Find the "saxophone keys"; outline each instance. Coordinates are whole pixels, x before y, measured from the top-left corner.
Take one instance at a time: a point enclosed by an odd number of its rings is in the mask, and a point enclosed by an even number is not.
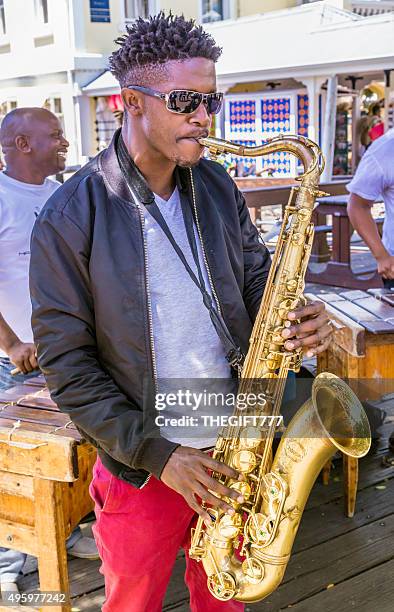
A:
[[[251,513],[248,518],[245,524],[245,528],[246,534],[249,540],[254,543],[260,546],[268,542],[271,536],[273,525],[269,518],[263,514],[259,513]]]
[[[239,494],[243,496],[245,501],[249,501],[248,500],[251,494],[251,488],[248,482],[244,481],[237,481],[228,486],[230,488],[237,491]]]
[[[240,433],[240,444],[242,448],[247,449],[256,449],[260,445],[261,437],[261,432],[259,428],[250,426],[242,429]]]
[[[283,326],[278,326],[272,330],[271,335],[271,340],[274,345],[279,345],[279,346],[283,345],[283,344],[285,340],[282,336],[282,334]],[[287,316],[287,312],[289,311],[286,311],[286,318]]]
[[[269,353],[265,359],[265,362],[269,370],[275,371],[277,369],[278,365],[278,360],[275,354],[276,353]]]
[[[218,527],[219,535],[226,539],[231,540],[235,538],[239,535],[242,524],[242,517],[238,512],[233,515],[224,514],[220,520],[217,529]]]
[[[265,573],[264,567],[260,560],[250,556],[242,563],[242,571],[249,583],[254,584],[258,584],[263,580]]]
[[[231,599],[235,596],[237,591],[236,586],[235,580],[231,574],[227,572],[219,572],[208,577],[207,581],[207,585],[208,589],[212,595],[218,599],[223,601],[227,601]]]
[[[303,222],[309,220],[311,217],[312,212],[310,209],[306,208],[303,207],[303,208],[298,209],[297,214],[298,219]]]
[[[298,299],[287,298],[287,299],[281,301],[278,307],[278,313],[282,320],[287,320],[287,316],[289,312],[297,307],[298,303]],[[297,280],[291,279],[287,282],[289,283],[297,289],[298,284]],[[281,327],[279,331],[282,331]]]
[[[255,469],[257,462],[256,456],[251,450],[242,449],[235,452],[232,458],[232,464],[233,468],[242,473],[247,474],[251,472]]]
[[[292,235],[291,241],[293,245],[298,246],[302,244],[304,240],[304,237],[302,233],[296,232]]]
[[[224,449],[225,445],[225,441],[226,442],[224,438],[220,436],[220,437],[217,438],[215,446],[215,451],[219,453],[221,453]]]
[[[298,286],[298,284],[297,280],[293,279],[291,279],[286,282],[286,287],[287,291],[292,292],[292,293],[296,291]]]

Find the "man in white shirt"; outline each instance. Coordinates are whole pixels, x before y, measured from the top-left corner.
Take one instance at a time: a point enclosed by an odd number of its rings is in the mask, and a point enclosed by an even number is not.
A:
[[[0,174],[0,355],[3,361],[8,358],[25,375],[38,367],[30,322],[31,310],[28,277],[30,254],[30,238],[35,220],[44,204],[60,184],[56,181],[52,180],[47,177],[64,169],[68,143],[63,136],[60,124],[56,117],[44,109],[18,109],[4,119],[0,133],[0,140],[8,168]]]
[[[347,187],[350,194],[348,206],[348,212],[351,223],[370,249],[377,262],[378,271],[382,276],[385,285],[394,288],[394,127],[374,142],[363,156],[353,179]],[[381,239],[371,212],[372,205],[378,198],[382,198],[385,206],[385,219],[383,227],[383,235]]]
[[[0,173],[0,388],[6,388],[39,373],[31,326],[31,307],[29,285],[30,239],[35,220],[46,201],[58,187],[60,183],[48,177],[64,170],[67,151],[69,144],[65,138],[59,120],[47,110],[38,108],[21,108],[13,111],[4,118],[0,130],[0,142],[6,163],[6,169]],[[0,547],[0,584],[2,593],[17,590],[16,582],[20,574],[26,558],[25,553]],[[66,542],[69,554],[90,559],[98,557],[93,538],[83,538],[78,527]],[[20,375],[12,376],[11,370],[19,368]]]
[[[378,271],[381,275],[385,287],[394,291],[394,127],[372,144],[362,158],[354,177],[347,187],[350,194],[348,205],[348,214],[353,227],[363,239],[371,251],[377,262]],[[385,206],[385,218],[383,228],[383,234],[382,239],[371,213],[372,205],[378,198],[382,198]],[[394,452],[394,431],[389,438],[390,449]]]

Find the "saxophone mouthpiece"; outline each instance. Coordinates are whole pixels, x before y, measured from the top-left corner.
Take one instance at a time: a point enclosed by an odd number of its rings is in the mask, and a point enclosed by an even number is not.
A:
[[[218,147],[213,144],[212,139],[207,138],[203,137],[198,139],[198,143],[204,147],[208,149],[211,159],[216,160],[218,156],[219,156],[221,152]]]

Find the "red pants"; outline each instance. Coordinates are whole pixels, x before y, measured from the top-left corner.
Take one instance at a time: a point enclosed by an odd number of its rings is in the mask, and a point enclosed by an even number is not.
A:
[[[158,612],[162,610],[162,604],[178,551],[183,546],[186,557],[185,581],[190,591],[190,609],[194,612],[243,612],[244,604],[235,601],[221,602],[212,596],[207,589],[205,572],[201,564],[189,558],[190,529],[197,516],[181,496],[153,476],[141,490],[111,475],[98,458],[94,468],[92,483],[89,490],[94,501],[97,521],[93,529],[95,538],[102,562],[100,571],[105,577],[106,600],[102,612]]]

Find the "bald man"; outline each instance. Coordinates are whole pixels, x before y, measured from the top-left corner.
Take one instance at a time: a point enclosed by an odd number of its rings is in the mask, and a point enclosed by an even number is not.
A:
[[[10,369],[18,367],[23,374],[28,374],[38,367],[30,322],[31,312],[28,278],[30,254],[30,237],[34,222],[45,202],[59,186],[58,182],[47,178],[64,170],[67,150],[69,143],[65,140],[59,120],[47,110],[38,108],[20,108],[11,112],[4,118],[0,130],[0,141],[7,169],[0,173],[0,385],[12,384],[9,374]]]
[[[5,388],[39,373],[31,326],[31,306],[29,290],[30,238],[35,220],[44,204],[60,184],[48,177],[64,170],[69,143],[65,139],[60,122],[51,112],[40,108],[20,108],[11,112],[4,118],[0,130],[0,141],[5,161],[5,170],[0,173],[0,388]],[[18,551],[0,548],[0,585],[2,594],[17,590],[17,581],[27,556]],[[83,538],[79,527],[70,537],[66,545],[71,555],[90,559],[99,558],[93,538]],[[13,377],[10,372],[17,366],[22,374]]]

